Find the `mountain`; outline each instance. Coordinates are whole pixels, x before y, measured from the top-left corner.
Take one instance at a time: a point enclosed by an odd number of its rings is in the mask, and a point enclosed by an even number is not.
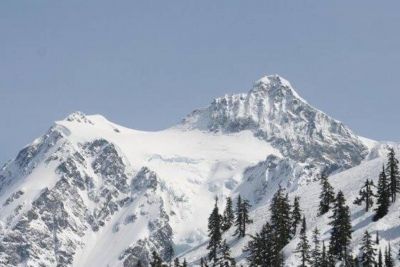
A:
[[[322,171],[329,173],[346,169],[359,164],[366,155],[368,150],[359,137],[343,124],[311,106],[297,94],[289,82],[277,75],[263,77],[256,82],[248,94],[227,95],[214,100],[209,107],[195,111],[182,121],[183,129],[199,129],[214,132],[233,133],[248,130],[252,131],[254,135],[266,141],[279,150],[283,157],[306,166],[305,172],[300,175],[306,178],[314,177]]]
[[[236,198],[239,194],[250,200],[253,206],[251,213],[254,223],[250,225],[249,233],[255,233],[267,219],[270,198],[280,184],[290,192],[290,197],[301,196],[301,204],[311,226],[317,225],[324,230],[324,238],[328,238],[328,216],[316,217],[319,189],[318,178],[322,171],[331,175],[330,179],[335,188],[344,190],[347,200],[352,202],[366,178],[376,180],[385,156],[385,146],[390,145],[398,149],[398,144],[374,141],[358,136],[343,124],[311,106],[297,94],[288,81],[275,74],[258,80],[247,94],[229,95],[213,100],[209,107],[193,111],[177,125],[163,131],[147,132],[129,129],[113,123],[99,115],[88,116],[80,112],[73,113],[63,120],[57,122],[43,135],[21,150],[16,157],[0,170],[0,264],[6,266],[135,266],[138,260],[147,266],[152,251],[157,251],[164,260],[169,260],[176,255],[187,258],[190,266],[196,266],[200,257],[206,255],[207,231],[207,219],[217,195],[221,208],[227,195]],[[366,228],[380,230],[383,241],[400,241],[400,232],[397,228],[396,203],[391,214],[377,223],[371,222],[371,213],[363,213],[361,207],[352,205],[355,249],[362,233]],[[228,232],[226,237],[237,260],[245,265],[243,250],[248,238],[237,240]],[[284,249],[288,266],[296,266],[297,260],[293,253],[296,239]]]

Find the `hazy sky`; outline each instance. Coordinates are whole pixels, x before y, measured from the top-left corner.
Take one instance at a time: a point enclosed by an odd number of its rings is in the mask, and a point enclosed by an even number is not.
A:
[[[15,156],[18,150],[46,131],[53,122],[78,109],[88,114],[100,113],[112,121],[135,129],[156,130],[173,125],[193,109],[205,106],[215,97],[228,93],[245,92],[252,86],[253,81],[265,74],[279,74],[290,80],[300,94],[312,104],[351,127],[358,134],[380,140],[399,140],[400,125],[399,121],[400,31],[399,1],[254,1],[190,1],[80,1],[25,1],[1,0],[0,6],[0,162]]]

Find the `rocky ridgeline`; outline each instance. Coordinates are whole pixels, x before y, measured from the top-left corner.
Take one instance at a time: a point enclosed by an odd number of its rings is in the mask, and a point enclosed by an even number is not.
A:
[[[81,241],[89,231],[97,232],[120,210],[126,208],[134,202],[143,202],[142,210],[146,210],[146,205],[156,206],[159,211],[159,215],[149,219],[148,227],[151,234],[148,238],[136,242],[121,253],[120,259],[124,266],[131,266],[140,259],[144,264],[149,261],[151,250],[158,250],[165,260],[171,258],[173,253],[172,242],[172,230],[168,223],[169,219],[163,207],[163,201],[161,197],[157,197],[154,192],[158,188],[157,175],[144,167],[132,180],[131,186],[126,163],[117,148],[111,143],[104,139],[99,139],[76,147],[65,138],[65,129],[59,126],[54,126],[47,134],[24,149],[19,153],[14,163],[7,167],[1,172],[2,186],[9,185],[17,182],[19,175],[27,175],[43,160],[47,165],[56,164],[54,175],[59,177],[53,187],[44,187],[36,199],[17,203],[13,215],[7,220],[8,224],[1,229],[0,264],[7,266],[16,266],[23,263],[27,266],[46,266],[50,264],[56,266],[73,266],[75,252],[86,245]],[[11,193],[3,205],[7,206],[17,201],[25,193],[20,190]],[[140,213],[133,214],[126,218],[125,224],[134,223],[137,216],[146,216]],[[89,206],[88,200],[92,202]]]

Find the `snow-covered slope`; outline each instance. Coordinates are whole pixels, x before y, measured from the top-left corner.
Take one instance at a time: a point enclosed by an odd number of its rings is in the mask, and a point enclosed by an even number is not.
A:
[[[268,217],[269,200],[279,184],[287,187],[292,195],[302,195],[302,204],[312,225],[319,225],[327,231],[326,218],[315,218],[318,183],[314,181],[321,171],[334,174],[331,178],[333,185],[344,190],[350,200],[368,175],[375,179],[385,153],[385,144],[357,136],[347,127],[311,106],[296,93],[291,85],[281,77],[274,75],[258,80],[249,93],[218,98],[207,108],[195,111],[176,126],[159,132],[146,132],[129,129],[115,124],[98,115],[88,116],[78,112],[54,124],[47,133],[19,152],[16,158],[0,170],[0,220],[1,224],[0,265],[53,266],[134,266],[139,258],[146,264],[151,251],[156,250],[166,261],[174,255],[184,255],[193,266],[204,253],[207,240],[207,218],[214,203],[214,197],[219,196],[221,206],[226,196],[242,195],[252,201],[254,220],[249,232],[256,232]],[[358,207],[352,207],[356,230],[355,236],[370,224],[370,214],[363,214]],[[238,240],[226,236],[239,260],[243,258],[242,249],[247,239]],[[397,238],[390,229],[395,223],[389,219],[387,225],[383,223],[370,226],[388,230],[387,238]],[[287,248],[288,264],[294,263],[291,243]]]

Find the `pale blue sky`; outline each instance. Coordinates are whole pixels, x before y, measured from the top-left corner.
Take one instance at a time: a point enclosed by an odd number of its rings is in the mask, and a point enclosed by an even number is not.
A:
[[[348,125],[360,135],[382,140],[400,140],[399,105],[400,90],[398,78],[400,74],[400,6],[399,1],[232,1],[132,1],[25,1],[3,0],[0,5],[0,162],[15,156],[19,149],[47,130],[54,120],[60,119],[77,109],[89,114],[100,113],[117,123],[136,129],[155,130],[173,125],[193,109],[207,105],[215,97],[228,93],[248,91],[255,80],[265,74],[277,73],[290,80],[300,94],[312,104]]]

